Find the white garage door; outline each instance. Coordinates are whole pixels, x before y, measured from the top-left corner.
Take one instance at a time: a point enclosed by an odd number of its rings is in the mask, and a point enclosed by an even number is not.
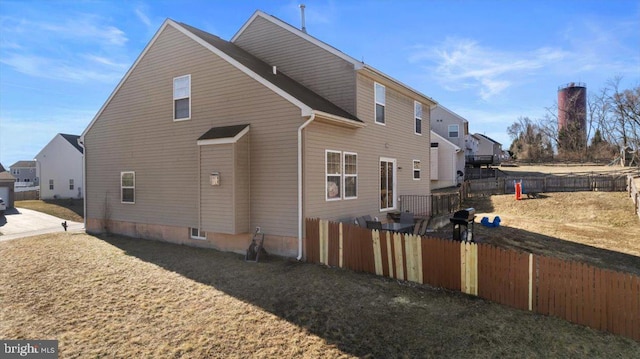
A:
[[[9,188],[7,187],[0,187],[0,199],[1,197],[7,206],[8,208],[9,204],[8,202],[9,200]]]

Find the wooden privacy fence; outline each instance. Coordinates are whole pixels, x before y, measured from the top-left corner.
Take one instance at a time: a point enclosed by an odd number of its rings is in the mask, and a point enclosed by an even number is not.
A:
[[[640,217],[640,177],[634,177],[630,175],[627,178],[628,185],[627,186],[628,193],[632,200],[634,204],[635,213]]]
[[[14,201],[31,200],[35,200],[39,199],[39,190],[28,190],[30,191],[26,191],[14,192]]]
[[[481,195],[506,194],[515,193],[515,182],[522,182],[523,193],[538,192],[563,192],[586,191],[627,191],[627,181],[624,176],[606,175],[571,175],[569,176],[522,177],[501,177],[468,181],[463,184],[465,196],[470,197]]]
[[[495,247],[491,245],[462,242],[366,229],[351,224],[337,223],[316,219],[306,219],[305,258],[307,262],[317,263],[450,289],[481,297],[501,304],[546,315],[551,315],[579,324],[640,340],[640,276],[607,270],[580,263]]]

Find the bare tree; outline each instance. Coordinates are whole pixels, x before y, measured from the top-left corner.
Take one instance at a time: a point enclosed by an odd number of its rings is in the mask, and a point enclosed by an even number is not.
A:
[[[608,82],[607,86],[602,90],[603,106],[605,115],[601,117],[599,127],[603,130],[604,138],[616,144],[622,149],[629,147],[636,151],[640,150],[640,86],[630,89],[620,90],[620,83],[622,78],[616,77]]]
[[[553,158],[553,147],[550,140],[543,131],[541,131],[540,126],[532,121],[527,117],[521,117],[508,128],[507,131],[513,141],[510,147],[510,150],[514,157],[520,160],[531,161],[536,162],[549,160]]]

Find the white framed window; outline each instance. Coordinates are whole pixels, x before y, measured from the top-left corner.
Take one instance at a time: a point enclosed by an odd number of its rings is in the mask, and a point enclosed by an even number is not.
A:
[[[380,160],[380,211],[385,211],[394,210],[396,207],[396,160],[394,159],[381,157]]]
[[[385,124],[385,118],[386,96],[386,88],[382,85],[378,83],[375,83],[375,122],[379,124]]]
[[[186,120],[190,119],[191,113],[191,98],[190,94],[191,86],[191,75],[184,75],[173,79],[173,93],[174,115],[174,120]]]
[[[341,189],[342,179],[342,153],[338,151],[325,150],[325,159],[326,195],[326,200],[337,200],[341,199],[342,193]]]
[[[329,201],[345,199],[353,199],[357,198],[358,188],[358,174],[357,153],[331,150],[325,150],[325,166],[326,188],[326,200]]]
[[[344,152],[343,157],[344,169],[343,174],[344,172],[344,199],[352,199],[357,198],[358,177],[357,158],[357,154],[349,152]]]
[[[421,135],[422,133],[422,104],[416,101],[415,103],[414,101],[414,108],[415,128],[415,134]]]
[[[135,172],[131,171],[122,171],[121,174],[121,203],[128,203],[135,204]]]
[[[419,160],[413,160],[413,179],[416,180],[420,180],[421,176],[421,161]]]
[[[459,126],[456,124],[452,125],[449,125],[448,128],[448,137],[451,138],[455,138],[459,137]]]
[[[49,181],[49,188],[50,190],[54,190],[54,181],[55,180],[51,179]]]
[[[190,238],[194,239],[205,240],[206,240],[206,232],[201,230],[197,228],[190,228]]]
[[[74,179],[69,179],[69,189],[72,190],[74,189]]]

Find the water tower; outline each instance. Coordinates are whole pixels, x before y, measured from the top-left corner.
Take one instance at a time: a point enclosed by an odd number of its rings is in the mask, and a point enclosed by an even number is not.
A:
[[[586,84],[573,82],[558,88],[558,131],[559,135],[558,142],[561,149],[572,151],[583,149],[586,145],[586,120],[587,112],[586,108],[587,102],[587,93]]]

